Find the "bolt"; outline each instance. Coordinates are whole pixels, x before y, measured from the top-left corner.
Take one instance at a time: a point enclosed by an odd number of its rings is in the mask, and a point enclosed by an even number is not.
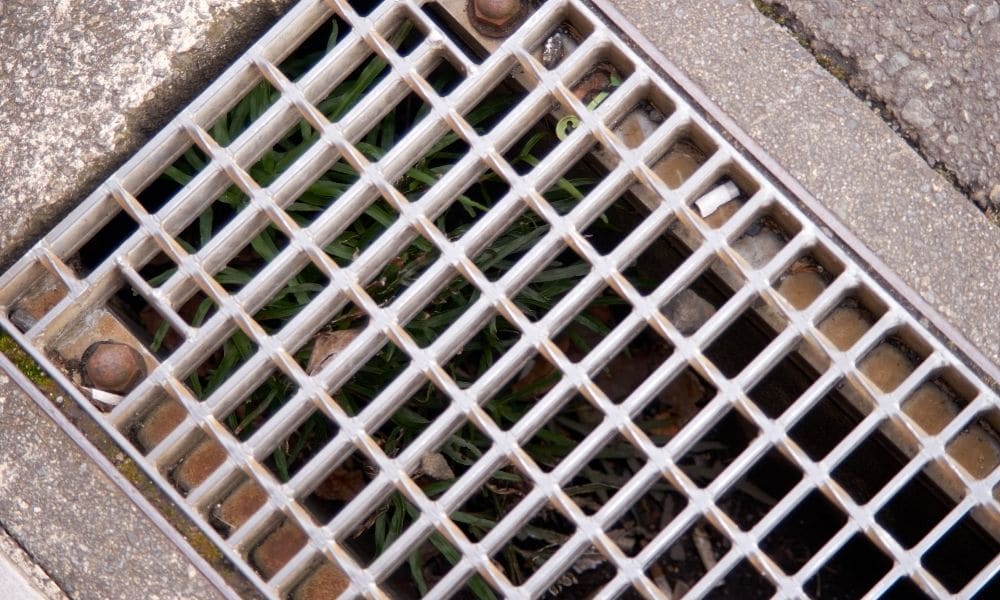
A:
[[[92,344],[87,348],[82,357],[85,379],[89,386],[111,393],[122,394],[129,392],[146,374],[145,364],[142,357],[137,350],[126,344],[109,341],[100,341]]]
[[[527,14],[527,0],[468,0],[467,12],[471,23],[480,33],[488,37],[498,38],[507,36],[523,21]]]

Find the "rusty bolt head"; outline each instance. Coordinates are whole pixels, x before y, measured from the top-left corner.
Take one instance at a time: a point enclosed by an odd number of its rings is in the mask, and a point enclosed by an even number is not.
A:
[[[110,341],[101,341],[93,344],[87,348],[82,357],[85,381],[90,387],[117,394],[124,394],[130,391],[146,376],[145,364],[142,357],[137,350],[128,345]]]
[[[527,0],[469,0],[467,8],[469,19],[473,26],[482,34],[489,37],[504,37],[510,34],[524,19],[527,14]]]

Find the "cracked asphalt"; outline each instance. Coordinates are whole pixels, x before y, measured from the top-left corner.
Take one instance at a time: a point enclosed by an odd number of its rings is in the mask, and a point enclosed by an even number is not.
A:
[[[844,58],[848,66],[847,83],[854,89],[884,104],[930,165],[943,165],[980,208],[1000,209],[1000,59],[1000,2],[900,2],[896,0],[871,0],[863,3],[846,0],[768,0],[767,4],[784,8],[793,19],[792,28],[809,39],[814,51]]]

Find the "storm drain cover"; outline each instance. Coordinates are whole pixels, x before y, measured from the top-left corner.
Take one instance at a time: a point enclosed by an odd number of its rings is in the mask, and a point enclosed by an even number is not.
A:
[[[244,581],[266,597],[703,597],[993,596],[998,591],[998,401],[988,382],[895,293],[759,161],[731,143],[733,135],[586,2],[403,1],[375,3],[304,0],[163,131],[0,279],[1,325],[204,532]]]

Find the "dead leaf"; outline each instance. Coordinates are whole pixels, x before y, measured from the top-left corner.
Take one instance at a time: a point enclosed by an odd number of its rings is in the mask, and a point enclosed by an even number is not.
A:
[[[527,372],[514,384],[513,391],[520,392],[529,389],[534,385],[555,373],[555,367],[541,356],[537,356],[534,360]],[[546,386],[545,389],[537,390],[536,397],[544,394],[552,386]]]
[[[706,391],[698,378],[690,370],[684,370],[660,394],[661,405],[675,416],[675,422],[678,426],[682,426],[696,414],[700,409],[699,405],[704,396]]]
[[[365,480],[361,469],[341,466],[325,478],[315,490],[315,495],[321,499],[346,502],[351,500],[364,488]]]
[[[808,256],[798,258],[788,269],[789,274],[793,274],[801,272],[814,272],[821,273],[823,270],[822,266],[817,263]]]
[[[578,83],[573,87],[573,92],[576,97],[585,103],[587,103],[600,92],[609,90],[612,86],[612,75],[618,76],[617,70],[609,63],[604,62],[598,65],[582,77]]]
[[[669,438],[676,434],[679,430],[676,421],[676,416],[669,410],[664,410],[658,412],[652,416],[650,420],[652,423],[646,430],[648,434],[655,436],[660,436]]]
[[[440,453],[436,452],[425,453],[421,458],[421,470],[428,476],[438,481],[442,481],[454,479],[455,475],[444,456]]]
[[[324,331],[317,334],[314,339],[314,343],[306,370],[307,374],[313,375],[320,371],[328,361],[337,355],[360,334],[361,329],[346,329],[344,330]]]

